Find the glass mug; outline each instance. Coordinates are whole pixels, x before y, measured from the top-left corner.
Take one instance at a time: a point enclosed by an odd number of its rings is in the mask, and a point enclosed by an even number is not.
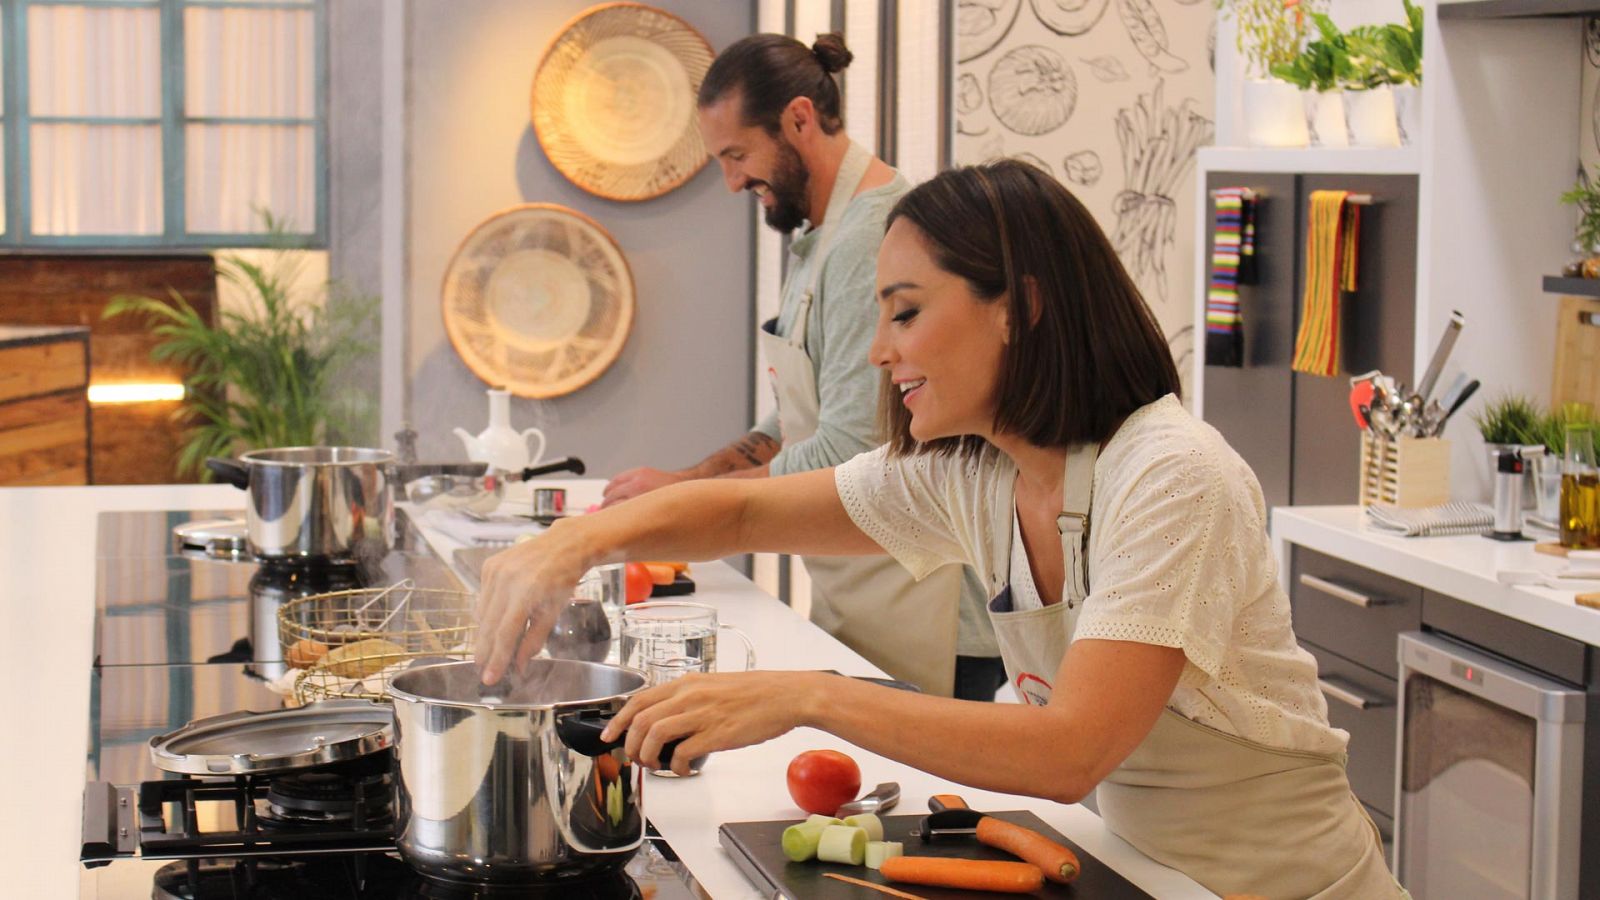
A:
[[[707,673],[719,670],[717,655],[718,636],[721,630],[730,631],[740,639],[745,649],[744,671],[749,671],[755,667],[755,655],[752,642],[741,630],[729,625],[719,624],[717,608],[705,604],[677,601],[649,601],[626,607],[622,612],[620,631],[620,664],[644,671],[650,685],[662,684],[694,672]],[[701,757],[690,761],[690,775],[698,774],[706,761]],[[675,776],[669,769],[653,770],[656,775]]]

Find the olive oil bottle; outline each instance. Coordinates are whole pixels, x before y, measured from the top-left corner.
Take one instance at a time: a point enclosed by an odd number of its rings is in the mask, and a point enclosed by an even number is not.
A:
[[[1560,499],[1560,542],[1562,546],[1574,549],[1600,549],[1600,469],[1596,465],[1592,431],[1586,427],[1569,427],[1565,433],[1566,443]]]

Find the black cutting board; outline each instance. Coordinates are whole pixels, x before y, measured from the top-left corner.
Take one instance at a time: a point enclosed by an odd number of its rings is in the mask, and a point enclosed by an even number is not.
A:
[[[822,876],[830,871],[879,884],[891,884],[876,871],[869,868],[817,862],[793,863],[784,856],[780,843],[783,830],[798,820],[730,823],[720,826],[720,840],[743,873],[765,894],[780,890],[785,897],[824,900],[882,900],[885,894]],[[1082,874],[1068,886],[1046,881],[1043,889],[1033,894],[1002,896],[1068,898],[1079,900],[1119,900],[1151,897],[1028,811],[1001,811],[990,815],[1030,828],[1072,849],[1082,865]],[[1015,856],[980,844],[974,836],[942,837],[926,844],[912,834],[923,817],[916,815],[884,816],[885,840],[903,842],[906,855],[1017,861]],[[895,888],[932,900],[969,900],[981,896],[1000,896],[971,891],[895,883]]]

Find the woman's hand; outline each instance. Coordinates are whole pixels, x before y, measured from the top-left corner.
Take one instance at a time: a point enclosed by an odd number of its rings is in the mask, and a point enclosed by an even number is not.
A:
[[[489,558],[485,564],[477,608],[478,628],[474,651],[485,684],[495,684],[512,667],[521,668],[543,645],[561,612],[572,598],[575,585],[589,566],[581,521],[558,520],[547,532]]]
[[[693,674],[633,695],[604,731],[602,738],[609,741],[626,730],[626,755],[650,768],[660,768],[659,755],[662,746],[674,740],[685,739],[673,752],[671,769],[680,776],[689,774],[690,761],[714,751],[740,748],[770,740],[806,723],[806,714],[818,677],[838,678],[820,673],[773,672],[745,672],[709,675]]]

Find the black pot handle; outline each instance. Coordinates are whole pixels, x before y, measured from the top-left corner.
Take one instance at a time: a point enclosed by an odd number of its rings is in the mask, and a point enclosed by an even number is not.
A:
[[[568,457],[557,460],[525,468],[520,472],[520,480],[526,480],[543,475],[567,472],[580,476],[585,475],[586,467],[582,460],[575,457]]]
[[[613,741],[603,741],[600,735],[615,715],[596,709],[591,709],[558,716],[555,723],[556,732],[561,741],[574,751],[585,756],[598,756],[623,746],[625,742],[626,732]],[[662,747],[659,756],[661,767],[670,767],[674,752],[684,739],[678,739],[667,743]]]
[[[247,467],[236,460],[216,457],[208,457],[205,462],[206,467],[221,481],[242,489],[249,489],[249,473]]]

